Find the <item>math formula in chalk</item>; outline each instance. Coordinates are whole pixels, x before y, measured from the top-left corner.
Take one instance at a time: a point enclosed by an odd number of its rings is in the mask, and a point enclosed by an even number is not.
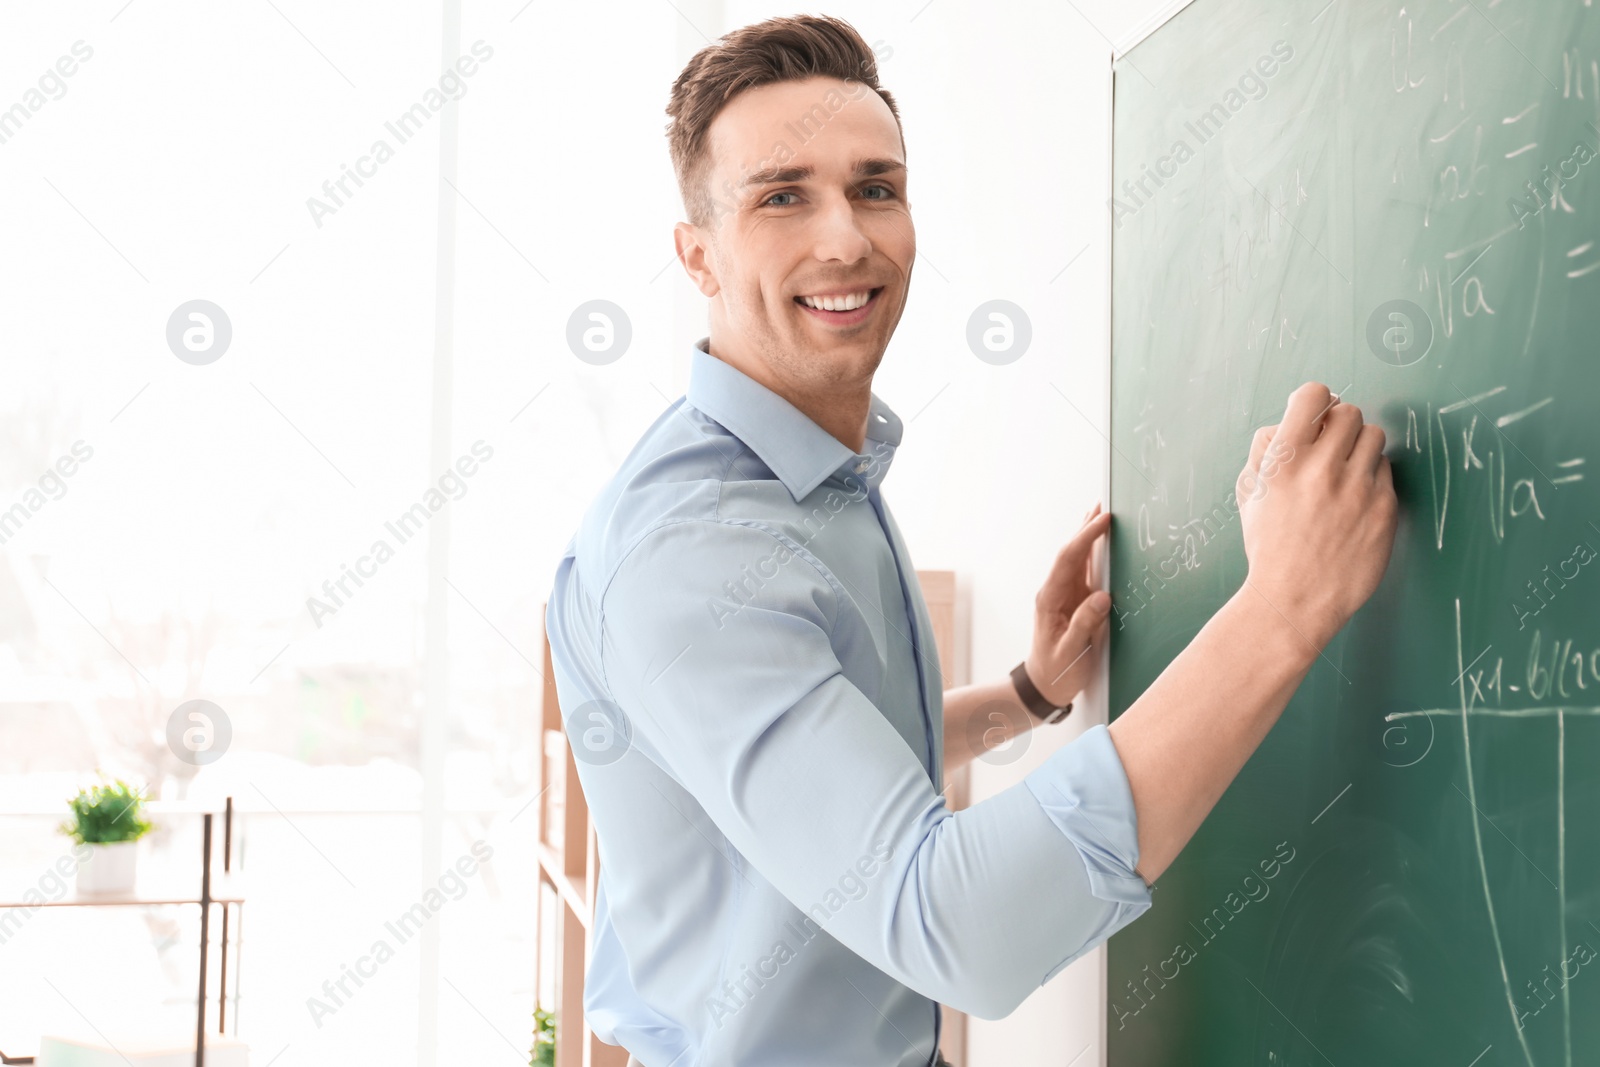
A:
[[[1471,396],[1463,395],[1436,407],[1427,402],[1421,412],[1408,404],[1404,448],[1425,458],[1436,549],[1444,550],[1447,530],[1466,521],[1486,521],[1497,542],[1506,538],[1508,520],[1544,521],[1547,516],[1546,503],[1564,487],[1584,480],[1585,456],[1548,459],[1537,446],[1520,447],[1506,428],[1552,411],[1557,399],[1551,395],[1528,404],[1513,407],[1506,402],[1507,387],[1502,385]],[[1452,524],[1452,497],[1459,499]],[[1463,514],[1463,507],[1475,504],[1477,511]]]

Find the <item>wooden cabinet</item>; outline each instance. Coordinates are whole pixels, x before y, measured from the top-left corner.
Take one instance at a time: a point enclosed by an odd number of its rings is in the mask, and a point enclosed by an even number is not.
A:
[[[958,636],[956,601],[956,580],[954,571],[918,571],[918,577],[933,627],[945,690],[968,684],[967,672],[963,668],[965,660],[956,654],[963,644],[963,638]],[[967,1067],[966,1044],[968,1017],[963,1013],[944,1005],[940,1048],[952,1067]],[[945,793],[947,808],[958,811],[969,803],[969,763],[945,778]]]
[[[543,659],[542,736],[544,749],[540,782],[537,854],[540,880],[535,944],[536,990],[541,988],[540,976],[554,968],[554,1002],[536,1005],[557,1013],[556,1067],[627,1067],[628,1051],[603,1042],[589,1030],[583,1015],[583,981],[588,962],[589,936],[598,872],[595,834],[562,723],[548,641],[544,641]],[[546,914],[553,904],[554,916]]]

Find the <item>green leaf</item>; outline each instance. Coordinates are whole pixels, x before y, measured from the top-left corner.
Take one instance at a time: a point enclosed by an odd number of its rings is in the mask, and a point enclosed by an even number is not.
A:
[[[104,844],[138,840],[154,827],[142,817],[144,796],[120,778],[109,784],[102,783],[81,791],[67,803],[73,819],[61,824],[60,831],[81,843]]]
[[[555,1044],[556,1022],[554,1013],[535,1008],[535,1039],[529,1062],[531,1067],[554,1067],[555,1059]]]

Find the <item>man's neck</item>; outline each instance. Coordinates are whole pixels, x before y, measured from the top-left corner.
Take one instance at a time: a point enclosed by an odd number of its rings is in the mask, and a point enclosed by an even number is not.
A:
[[[825,393],[816,393],[800,389],[793,384],[775,376],[767,362],[730,351],[726,347],[708,343],[708,352],[783,398],[855,453],[861,453],[865,445],[867,420],[871,401],[870,379],[858,387],[837,387]]]

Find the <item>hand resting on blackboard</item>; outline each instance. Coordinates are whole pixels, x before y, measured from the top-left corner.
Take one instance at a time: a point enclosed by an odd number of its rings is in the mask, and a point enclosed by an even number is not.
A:
[[[1108,728],[1128,776],[1138,820],[1139,873],[1153,883],[1183,848],[1274,723],[1323,648],[1377,588],[1391,555],[1398,513],[1383,429],[1364,423],[1359,407],[1341,401],[1320,383],[1307,382],[1291,394],[1281,423],[1258,430],[1236,485],[1248,570],[1245,582],[1146,691]]]

